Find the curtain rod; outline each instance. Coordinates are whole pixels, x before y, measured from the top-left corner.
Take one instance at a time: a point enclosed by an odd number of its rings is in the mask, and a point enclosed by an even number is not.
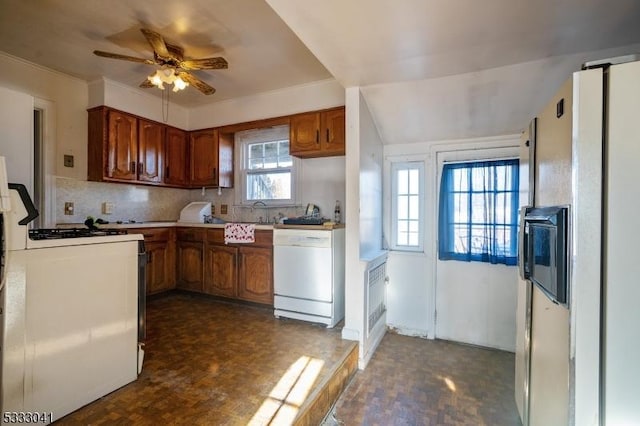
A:
[[[458,160],[443,160],[443,163],[452,164],[468,163],[479,162],[501,161],[504,160],[512,160],[519,159],[519,157],[509,156],[504,156],[506,157],[492,158],[487,158],[489,159],[482,158],[478,159]]]

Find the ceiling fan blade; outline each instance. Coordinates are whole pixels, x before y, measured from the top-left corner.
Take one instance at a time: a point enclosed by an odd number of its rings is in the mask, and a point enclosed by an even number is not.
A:
[[[158,33],[148,29],[142,28],[141,27],[141,31],[153,49],[156,55],[161,58],[167,60],[172,58],[163,37]]]
[[[95,55],[107,58],[117,59],[124,60],[141,63],[152,65],[156,63],[152,60],[148,59],[140,58],[124,55],[101,51],[97,50],[93,50]]]
[[[213,94],[216,90],[212,87],[192,74],[185,72],[178,72],[178,76],[188,83],[193,86],[204,94],[209,95]]]
[[[151,88],[156,87],[147,79],[144,80],[144,81],[140,83],[139,87],[144,88]]]
[[[228,65],[227,61],[221,57],[211,57],[213,58],[193,59],[181,61],[179,65],[182,69],[189,70],[196,70],[219,69],[227,69]]]

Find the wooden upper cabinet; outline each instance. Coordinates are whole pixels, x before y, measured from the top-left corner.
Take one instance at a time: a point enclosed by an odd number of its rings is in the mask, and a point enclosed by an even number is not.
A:
[[[136,172],[138,151],[137,124],[137,118],[117,111],[108,111],[107,117],[108,125],[108,139],[107,152],[108,154],[107,177],[122,180],[136,180],[137,176]]]
[[[228,134],[219,135],[218,129],[207,129],[205,130],[190,132],[190,186],[193,187],[222,187],[229,188],[233,186],[233,136]]]
[[[167,127],[166,131],[165,154],[165,164],[164,183],[171,185],[184,186],[188,185],[189,176],[187,171],[188,169],[188,155],[189,141],[187,132],[173,127]]]
[[[218,182],[218,132],[214,129],[191,132],[190,139],[190,182],[192,186],[217,186]]]
[[[137,180],[144,182],[155,183],[162,183],[164,153],[165,149],[165,126],[147,120],[139,119],[138,133],[139,137],[138,142]]]
[[[165,125],[140,118],[133,115],[102,106],[90,109],[88,113],[88,179],[94,181],[109,181],[151,184],[157,185],[163,183],[163,170],[165,143]]]
[[[321,138],[321,146],[322,152],[328,156],[339,155],[345,155],[345,108],[339,108],[326,111],[321,114],[321,127],[325,133],[323,138]]]
[[[320,148],[320,113],[307,113],[293,116],[290,121],[290,153],[295,156],[304,156],[304,154],[319,152]]]
[[[290,120],[290,149],[291,155],[302,158],[306,158],[345,155],[345,111],[344,107],[340,107],[327,110],[300,114],[292,116]]]

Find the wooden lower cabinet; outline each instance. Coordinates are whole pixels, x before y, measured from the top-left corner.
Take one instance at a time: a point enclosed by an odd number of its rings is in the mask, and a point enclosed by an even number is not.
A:
[[[203,262],[204,246],[203,242],[193,241],[183,241],[177,240],[177,280],[176,284],[177,288],[182,289],[201,292],[203,291]]]
[[[269,247],[263,247],[241,246],[239,249],[239,269],[238,292],[238,298],[259,303],[273,304],[273,250]]]
[[[204,292],[209,294],[230,297],[236,297],[237,269],[237,263],[238,249],[239,248],[207,243],[205,251],[205,263]]]
[[[162,292],[175,288],[175,234],[173,228],[131,228],[126,231],[130,234],[142,234],[145,242],[145,249],[147,254],[146,277],[146,292],[148,295]]]
[[[256,230],[255,243],[247,244],[224,244],[224,230],[220,228],[206,229],[206,237],[204,261],[204,282],[203,291],[208,294],[272,305],[273,301],[273,264],[272,231],[268,230]]]
[[[146,279],[147,286],[146,291],[147,294],[153,294],[168,290],[175,288],[175,266],[174,268],[175,257],[174,250],[169,246],[167,242],[152,242],[145,245],[147,256]]]

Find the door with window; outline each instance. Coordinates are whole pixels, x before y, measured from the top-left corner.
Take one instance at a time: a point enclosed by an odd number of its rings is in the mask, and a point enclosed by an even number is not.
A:
[[[518,199],[518,160],[509,158],[496,160],[448,161],[444,153],[439,156],[438,203],[438,256],[436,267],[436,321],[435,334],[437,338],[514,351],[515,347],[515,319],[516,303]]]

